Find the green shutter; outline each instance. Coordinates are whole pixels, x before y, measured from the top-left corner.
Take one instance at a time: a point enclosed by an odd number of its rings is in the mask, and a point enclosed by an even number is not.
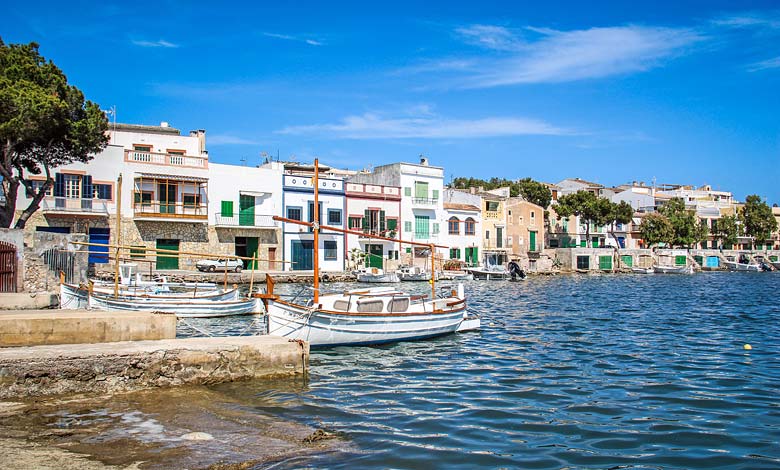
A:
[[[233,215],[233,201],[221,201],[221,213],[222,217],[232,217]]]
[[[433,223],[432,226],[432,233],[435,235],[439,233],[439,223]]]
[[[368,232],[369,230],[369,222],[370,212],[367,208],[366,210],[365,208],[364,215],[362,222],[362,228],[363,232]]]
[[[415,182],[415,198],[427,199],[428,197],[428,183],[426,182]]]
[[[390,230],[396,230],[397,228],[397,219],[387,219],[387,229]]]
[[[411,187],[405,187],[404,190],[404,195],[407,196],[411,196],[412,192],[411,191]]]
[[[404,224],[404,231],[407,232],[412,232],[412,222],[410,221],[405,221]]]
[[[381,231],[385,231],[386,227],[385,211],[381,210],[379,212],[379,230]]]
[[[599,259],[599,269],[602,270],[611,270],[612,268],[612,257],[610,256],[600,256]]]
[[[437,190],[432,190],[432,199],[437,200],[438,200],[439,196],[439,191]]]
[[[687,264],[687,260],[685,255],[678,255],[680,256],[675,256],[675,265],[679,266],[683,266]]]

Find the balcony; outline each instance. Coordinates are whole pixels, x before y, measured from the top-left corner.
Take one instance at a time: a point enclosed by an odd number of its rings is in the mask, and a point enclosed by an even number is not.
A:
[[[363,230],[363,234],[358,237],[362,239],[364,238],[368,239],[374,236],[378,236],[388,238],[396,238],[397,233],[396,230]]]
[[[133,203],[134,220],[168,220],[184,222],[208,222],[208,217],[207,204],[203,203],[199,204],[169,203],[154,201],[153,202]]]
[[[132,162],[162,165],[179,167],[200,168],[207,168],[208,164],[208,159],[203,157],[188,156],[177,154],[158,153],[130,150],[125,150],[125,161]]]
[[[438,199],[437,199],[414,197],[412,201],[413,206],[424,207],[434,207],[438,205]]]
[[[214,224],[216,227],[229,228],[256,228],[271,229],[279,227],[279,223],[273,220],[273,215],[257,214],[254,215],[250,214],[240,214],[236,213],[228,214],[216,213],[214,219]]]
[[[74,215],[106,217],[108,216],[107,200],[79,198],[53,197],[45,197],[41,202],[41,211],[45,213],[52,214]]]

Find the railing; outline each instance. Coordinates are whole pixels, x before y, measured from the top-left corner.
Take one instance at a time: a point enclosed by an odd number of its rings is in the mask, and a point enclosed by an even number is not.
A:
[[[105,200],[80,198],[52,197],[47,197],[42,200],[41,205],[42,211],[51,212],[89,213],[100,215],[108,215],[107,203]]]
[[[498,220],[502,219],[502,213],[499,211],[485,211],[483,215],[483,219]]]
[[[415,205],[428,206],[437,205],[439,200],[437,199],[426,198],[422,198],[414,197],[411,202]]]
[[[487,239],[483,242],[485,249],[503,249],[508,248],[506,242],[509,240]]]
[[[361,238],[369,238],[372,236],[379,236],[389,238],[395,238],[397,233],[395,230],[362,230],[363,234],[358,237]],[[360,230],[362,229],[357,229]]]
[[[207,158],[174,154],[157,153],[131,150],[126,150],[126,160],[132,162],[146,163],[162,165],[187,167],[202,168],[207,168]]]
[[[207,208],[207,204],[197,204],[167,203],[155,201],[154,202],[138,203],[133,203],[134,215],[135,218],[144,217],[160,218],[183,219],[202,219],[207,220],[208,213]]]
[[[257,214],[253,215],[242,215],[238,213],[233,213],[229,215],[220,213],[215,213],[214,225],[218,226],[239,227],[270,228],[277,228],[279,223],[273,220],[273,215]]]

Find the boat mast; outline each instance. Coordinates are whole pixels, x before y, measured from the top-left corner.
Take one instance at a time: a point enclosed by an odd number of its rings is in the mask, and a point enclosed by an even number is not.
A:
[[[435,245],[431,243],[430,247],[431,253],[431,276],[430,280],[431,288],[431,299],[434,300],[436,299],[435,290]]]
[[[318,304],[319,298],[319,258],[318,254],[319,236],[319,206],[318,189],[319,185],[318,178],[318,160],[316,157],[314,163],[314,174],[313,178],[314,196],[314,203],[313,232],[314,236],[313,247],[313,271],[314,305]]]
[[[117,180],[117,192],[116,196],[117,200],[116,211],[116,240],[115,263],[114,296],[116,298],[118,297],[119,285],[118,287],[119,279],[119,264],[121,240],[121,214],[122,192],[122,174],[120,173]]]

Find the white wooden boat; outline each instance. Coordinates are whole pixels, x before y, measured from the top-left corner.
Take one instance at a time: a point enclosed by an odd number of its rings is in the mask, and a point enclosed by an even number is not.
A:
[[[400,282],[399,276],[395,273],[390,273],[386,272],[380,268],[372,267],[362,269],[356,272],[357,282],[374,283],[395,283]]]
[[[502,266],[489,266],[485,268],[472,268],[468,271],[473,275],[474,279],[479,280],[505,280],[510,277],[510,273]]]
[[[152,280],[143,280],[136,263],[121,263],[119,266],[119,286],[123,286],[128,288],[143,289],[159,293],[168,292],[172,289],[195,290],[216,290],[218,287],[216,283],[210,282],[180,282],[182,283],[169,282],[166,277],[162,276]],[[91,281],[95,287],[102,288],[113,288],[115,284],[114,281],[96,280]]]
[[[727,260],[722,263],[730,271],[760,272],[763,270],[760,264],[752,261],[744,262],[733,260]]]
[[[207,300],[189,299],[177,300],[173,299],[162,301],[153,299],[121,298],[116,299],[111,296],[96,294],[91,294],[88,298],[88,308],[97,310],[110,311],[147,311],[174,314],[180,318],[200,318],[229,316],[249,314],[262,312],[256,299],[252,298],[240,300],[228,300],[224,301],[216,300],[211,301]]]
[[[398,276],[401,281],[429,281],[432,274],[428,271],[418,266],[405,265],[400,267],[397,271]],[[439,280],[438,273],[434,273],[435,279]]]
[[[442,295],[436,295],[435,279],[431,278],[431,297],[411,295],[400,291],[393,287],[380,287],[321,295],[319,290],[318,247],[319,232],[323,230],[366,236],[361,232],[320,225],[317,210],[312,223],[275,216],[274,220],[306,226],[313,229],[314,239],[314,273],[313,298],[307,302],[288,301],[275,294],[272,276],[266,275],[266,294],[256,294],[264,303],[267,314],[268,334],[296,340],[304,340],[315,346],[375,344],[427,338],[481,327],[479,317],[468,313],[463,286],[459,285],[456,291],[448,287]],[[435,245],[368,235],[372,238],[426,247],[430,248],[433,267],[435,260]],[[318,206],[318,160],[315,158],[313,183],[314,193],[314,207]]]
[[[269,293],[261,296],[266,305],[268,334],[307,341],[313,346],[358,345],[376,344],[428,338],[445,334],[476,329],[480,327],[479,318],[466,312],[466,299],[461,285],[456,293],[450,293],[434,299],[412,295],[387,287],[372,288],[318,296],[317,303],[298,304],[286,301]]]
[[[671,266],[656,265],[653,267],[654,273],[669,274],[694,274],[695,270],[693,265]]]
[[[632,273],[639,274],[652,274],[655,272],[653,267],[641,267],[635,266],[631,268]]]
[[[238,290],[234,288],[224,291],[220,290],[194,291],[178,293],[174,292],[158,293],[145,289],[140,289],[121,287],[116,298],[127,300],[154,302],[180,302],[192,299],[200,301],[220,301],[239,300]],[[60,309],[85,309],[89,307],[89,288],[84,286],[60,283]],[[93,287],[92,292],[97,295],[113,297],[113,285],[111,288],[105,287]]]
[[[465,271],[452,271],[446,270],[438,273],[438,280],[455,280],[462,281],[466,280],[469,281],[474,279],[473,274]]]

